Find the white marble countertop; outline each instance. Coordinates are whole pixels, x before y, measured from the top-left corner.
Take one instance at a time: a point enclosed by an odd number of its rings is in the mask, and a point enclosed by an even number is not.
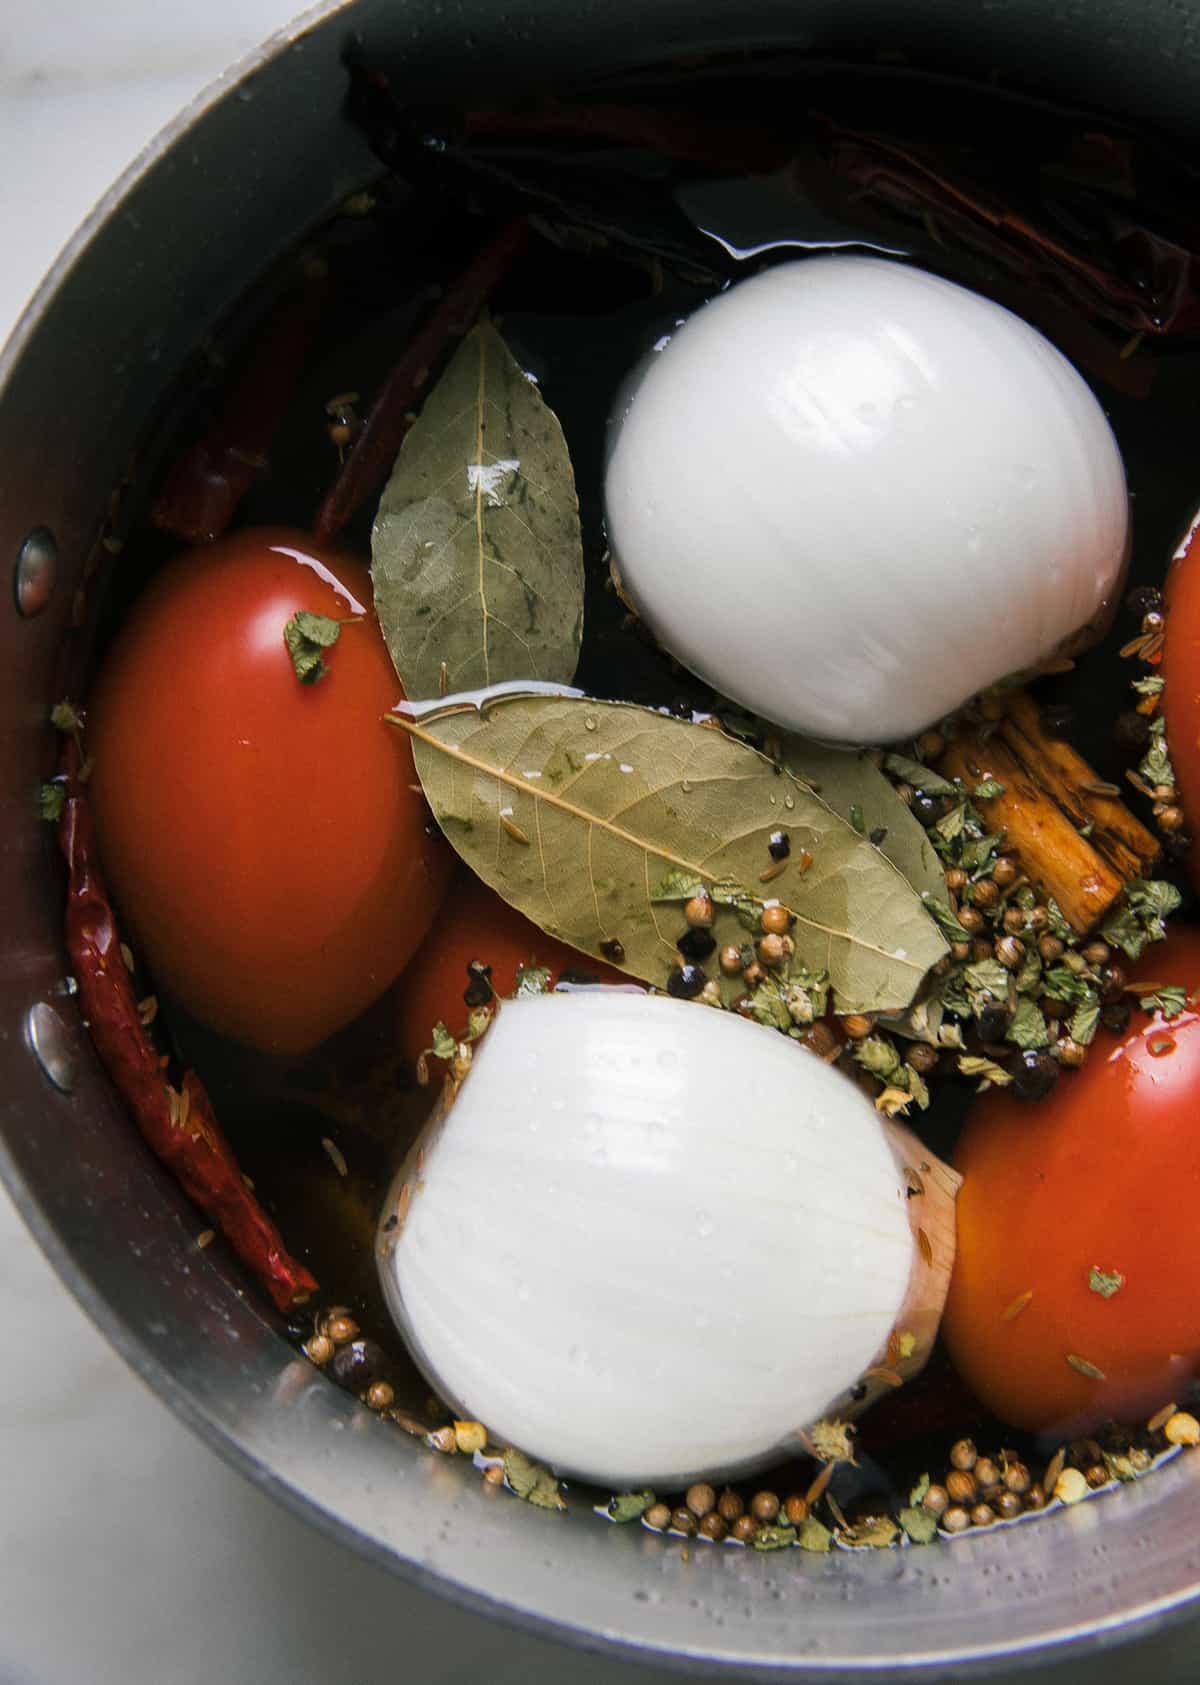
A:
[[[61,1286],[0,1191],[0,1278],[6,1286],[5,1359],[0,1364],[0,1685],[317,1685],[395,1678],[434,1685],[473,1681],[494,1685],[570,1680],[575,1685],[649,1682],[666,1676],[577,1655],[499,1629],[410,1590],[286,1514],[217,1460],[126,1370]],[[60,247],[103,190],[152,135],[213,76],[294,13],[289,0],[124,0],[104,9],[76,0],[6,0],[0,11],[0,342]],[[1057,1685],[1141,1677],[1163,1684],[1196,1677],[1195,1652],[1188,1638],[1171,1633],[1131,1658],[1052,1672]]]

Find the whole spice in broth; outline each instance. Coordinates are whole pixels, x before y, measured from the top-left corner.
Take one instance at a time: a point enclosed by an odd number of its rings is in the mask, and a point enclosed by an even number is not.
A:
[[[133,986],[122,956],[116,922],[98,870],[91,817],[81,773],[81,755],[77,734],[66,735],[62,757],[64,798],[58,837],[68,870],[65,935],[82,1013],[98,1054],[149,1146],[174,1175],[190,1198],[205,1212],[281,1311],[304,1303],[318,1287],[313,1275],[289,1254],[281,1236],[252,1193],[220,1128],[199,1076],[187,1070],[178,1089],[168,1083],[160,1058],[141,1019]]]

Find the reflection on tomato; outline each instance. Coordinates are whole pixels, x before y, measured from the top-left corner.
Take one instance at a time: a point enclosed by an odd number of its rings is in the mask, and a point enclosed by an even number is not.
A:
[[[548,969],[552,987],[564,971],[605,983],[631,983],[630,977],[551,937],[507,903],[464,866],[455,877],[436,922],[401,983],[397,1001],[401,1053],[412,1062],[429,1046],[434,1025],[442,1022],[456,1037],[465,1031],[470,1010],[463,997],[470,981],[468,965],[477,960],[491,967],[491,986],[498,997],[515,993],[517,967],[534,965]]]
[[[1200,890],[1200,516],[1177,553],[1166,584],[1168,610],[1162,668],[1164,680],[1163,709],[1169,752],[1192,842],[1189,865],[1192,881]]]
[[[965,1180],[958,1200],[958,1251],[944,1325],[949,1351],[962,1376],[988,1407],[1012,1425],[1069,1435],[1090,1431],[1106,1419],[1135,1420],[1180,1397],[1200,1358],[1200,1299],[1194,1285],[1195,1235],[1200,1196],[1200,1014],[1192,1006],[1173,1020],[1139,1013],[1125,1036],[1098,1033],[1083,1070],[1061,1078],[1051,1099],[1031,1104],[990,1092],[972,1110],[955,1158]],[[1200,931],[1180,930],[1165,945],[1148,947],[1132,975],[1200,992]]]
[[[343,626],[318,683],[301,685],[284,644],[284,627],[299,609],[345,621],[371,601],[369,577],[360,562],[316,549],[299,533],[254,529],[178,558],[154,578],[109,651],[88,707],[87,744],[95,762],[91,786],[103,868],[129,928],[161,985],[202,1021],[235,1039],[277,1054],[304,1052],[356,1016],[391,984],[423,938],[444,893],[452,856],[430,827],[405,737],[381,721],[401,692],[374,617]]]

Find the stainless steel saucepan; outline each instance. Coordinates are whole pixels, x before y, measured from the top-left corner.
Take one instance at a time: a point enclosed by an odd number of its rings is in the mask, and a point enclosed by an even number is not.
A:
[[[850,1678],[1006,1666],[1056,1651],[1086,1651],[1149,1628],[1200,1599],[1200,1457],[1181,1458],[1152,1479],[1056,1518],[935,1549],[775,1558],[725,1548],[681,1551],[676,1540],[484,1500],[468,1461],[437,1459],[384,1425],[295,1356],[233,1273],[194,1246],[195,1215],[146,1153],[99,1069],[64,986],[60,907],[48,830],[37,821],[35,791],[54,754],[46,718],[72,631],[76,593],[101,513],[188,357],[260,269],[378,170],[344,113],[343,49],[357,35],[374,59],[429,90],[516,89],[579,70],[628,67],[719,46],[810,48],[869,55],[882,46],[985,79],[997,67],[1012,81],[1153,121],[1188,147],[1200,108],[1200,8],[1171,0],[697,0],[352,0],[325,5],[217,85],[161,136],[93,214],[35,298],[0,362],[0,554],[14,578],[0,622],[0,780],[5,808],[0,896],[0,1173],[62,1277],[127,1361],[219,1452],[308,1518],[417,1581],[473,1607],[585,1643],[669,1660],[693,1672]]]

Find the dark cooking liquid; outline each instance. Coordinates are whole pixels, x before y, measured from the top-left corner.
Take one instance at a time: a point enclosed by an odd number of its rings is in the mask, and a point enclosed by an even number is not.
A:
[[[704,705],[708,693],[623,625],[623,610],[607,585],[601,505],[605,424],[619,380],[647,349],[728,279],[801,253],[792,242],[837,242],[867,228],[800,203],[771,185],[615,150],[541,145],[508,148],[504,168],[550,185],[536,208],[555,219],[554,192],[566,203],[591,203],[616,239],[574,251],[537,238],[491,301],[505,337],[562,421],[579,488],[588,583],[586,637],[578,682],[595,694],[660,704]],[[168,1016],[176,1046],[199,1069],[258,1194],[322,1284],[324,1302],[344,1303],[392,1356],[398,1404],[421,1414],[428,1395],[391,1330],[375,1279],[372,1231],[392,1169],[420,1124],[431,1098],[394,1059],[392,1003],[386,998],[354,1026],[305,1059],[284,1064],[225,1045],[177,1012]],[[494,218],[469,213],[472,195],[500,216],[486,180],[433,147],[410,159],[419,187],[380,183],[373,216],[339,219],[310,242],[326,250],[334,273],[336,306],[263,476],[245,502],[238,523],[307,526],[336,469],[323,408],[332,395],[357,390],[366,404],[404,345],[431,287],[444,284],[487,238]],[[988,166],[995,189],[1026,192],[1042,149],[1057,151],[1068,124],[1039,107],[1013,107],[1001,96],[895,73],[804,67],[774,61],[645,79],[644,96],[680,112],[777,123],[800,135],[810,108],[848,122],[924,135],[953,152],[966,132],[991,148]],[[1136,397],[1086,369],[1121,443],[1134,509],[1133,582],[1160,583],[1168,556],[1200,498],[1200,348],[1183,340],[1133,349],[1124,372],[1154,377],[1151,397]],[[900,1436],[886,1451],[889,1476],[867,1459],[863,1490],[895,1503],[921,1468],[944,1468],[949,1441],[966,1430],[990,1447],[1021,1444],[1020,1435],[961,1417],[935,1358],[931,1380],[904,1391],[929,1403],[924,1419],[888,1427],[888,1405],[863,1425],[866,1446]],[[1121,779],[1125,762],[1110,735],[1133,673],[1115,654],[1132,623],[1120,616],[1113,631],[1077,674],[1045,686],[1041,695],[1074,707],[1073,740],[1106,778]],[[940,238],[921,216],[875,213],[859,249],[917,251],[922,262],[1013,303],[1010,279]],[[171,546],[145,523],[133,530],[107,612],[110,623]],[[968,1092],[949,1082],[917,1125],[940,1153],[949,1153]],[[366,551],[372,507],[345,536]],[[1112,360],[1125,337],[1112,328],[1099,330]],[[809,1476],[780,1473],[779,1490],[803,1490]],[[341,1177],[323,1141],[333,1141],[348,1167]],[[245,314],[229,328],[231,346],[247,332]],[[727,248],[765,250],[738,265]]]

